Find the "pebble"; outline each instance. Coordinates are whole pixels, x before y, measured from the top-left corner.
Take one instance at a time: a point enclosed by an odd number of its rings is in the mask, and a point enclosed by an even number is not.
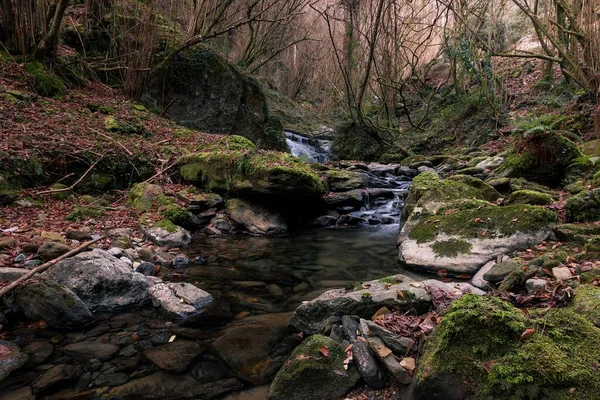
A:
[[[130,267],[132,268],[133,267],[133,263],[129,258],[125,257],[120,257],[121,262],[122,261]]]
[[[22,253],[21,253],[15,257],[14,262],[15,263],[21,263],[26,261],[26,255]]]
[[[42,264],[42,261],[38,259],[33,259],[31,260],[25,261],[24,264],[25,267],[31,269],[36,267]]]
[[[183,269],[188,267],[190,263],[190,259],[188,257],[179,255],[181,256],[176,256],[172,261],[172,267],[175,269]]]
[[[123,255],[123,250],[119,248],[115,247],[111,247],[107,252],[113,256],[119,258],[121,258]]]
[[[556,267],[552,268],[552,274],[558,281],[565,280],[571,278],[571,273],[568,267]]]

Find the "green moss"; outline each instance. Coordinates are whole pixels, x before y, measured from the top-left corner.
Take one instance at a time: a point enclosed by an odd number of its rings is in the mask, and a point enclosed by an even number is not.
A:
[[[554,231],[558,239],[562,241],[573,241],[584,244],[586,243],[590,236],[596,235],[600,235],[600,226],[595,224],[562,224],[555,227]]]
[[[101,217],[104,213],[104,211],[100,209],[90,208],[86,207],[76,206],[74,211],[66,216],[65,219],[67,220],[76,222],[91,218],[97,218]]]
[[[198,149],[199,151],[204,152],[229,151],[255,151],[256,147],[250,140],[244,137],[236,135],[231,135],[227,136],[223,136],[208,145]]]
[[[483,399],[492,397],[496,399],[600,399],[600,374],[596,365],[600,357],[600,331],[587,320],[570,309],[552,309],[546,313],[531,313],[529,320],[516,308],[504,301],[490,297],[480,297],[468,294],[453,303],[443,316],[441,322],[428,340],[421,361],[417,379],[420,385],[426,384],[428,380],[445,374],[455,378],[460,384],[467,385],[472,392],[474,399]],[[536,329],[531,337],[520,340],[521,335],[527,327]]]
[[[70,191],[64,191],[60,192],[52,193],[52,197],[57,200],[65,200],[73,193]],[[56,183],[52,185],[52,189],[55,190],[67,189],[68,187],[69,186],[60,183]]]
[[[548,194],[540,192],[529,190],[521,190],[511,193],[506,202],[508,204],[519,204],[542,205],[547,205],[553,202],[552,196]]]
[[[580,193],[570,198],[566,201],[565,208],[569,216],[570,221],[576,222],[595,221],[600,219],[600,188],[598,189],[594,189]]]
[[[358,379],[357,371],[352,367],[346,371],[343,365],[345,357],[344,349],[335,341],[322,335],[313,335],[305,340],[301,345],[297,347],[277,374],[269,390],[276,398],[294,400],[314,398],[329,399],[339,398],[352,388]],[[330,352],[328,358],[322,353],[322,349],[326,349]]]
[[[166,207],[161,213],[164,217],[176,225],[186,227],[192,225],[193,221],[193,217],[189,211],[184,208],[180,206],[175,204],[171,204]]]
[[[104,122],[105,130],[110,131],[117,131],[119,128],[119,124],[115,117],[111,116],[108,116],[105,120]]]
[[[461,254],[466,254],[470,253],[472,246],[471,244],[463,240],[453,239],[443,241],[437,241],[433,243],[431,247],[435,254],[439,257],[455,257]]]
[[[85,193],[103,193],[116,187],[116,179],[114,175],[110,173],[106,173],[102,172],[102,169],[98,169],[98,171],[91,173],[81,184],[78,188],[78,191]]]
[[[215,151],[196,153],[181,157],[179,161],[181,175],[184,180],[191,183],[203,183],[209,190],[230,191],[238,191],[254,187],[261,189],[278,188],[282,191],[289,190],[302,195],[319,195],[325,192],[325,187],[318,174],[311,169],[310,165],[299,160],[290,154],[272,151],[251,151],[243,150]],[[247,145],[248,141],[241,143]]]
[[[574,311],[588,319],[596,326],[600,326],[600,287],[585,284],[579,286],[575,291],[575,293],[571,305]]]
[[[480,209],[486,207],[494,207],[498,205],[484,200],[474,199],[464,199],[460,200],[453,201],[441,207],[437,210],[437,214],[441,215],[445,215],[450,214],[457,211],[469,210],[474,209]]]
[[[385,277],[378,280],[377,282],[387,284],[396,284],[401,282],[403,281],[399,278],[395,276],[388,276],[390,277]]]
[[[442,181],[436,173],[428,172],[420,174],[414,179],[406,201],[406,211],[409,215],[416,205],[423,206],[429,203],[436,204],[446,203],[457,200],[468,199],[476,199],[494,201],[499,198],[499,194],[492,188],[479,179],[464,175],[456,175]]]
[[[443,233],[468,238],[482,238],[482,232],[486,231],[486,238],[503,237],[518,233],[535,233],[556,221],[557,217],[555,213],[539,206],[519,205],[514,206],[492,207],[460,211],[447,215],[438,215],[424,218],[415,225],[409,234],[409,238],[421,243],[427,242],[435,239],[439,233]]]
[[[462,175],[473,176],[478,175],[484,172],[485,171],[481,168],[474,167],[470,167],[468,168],[460,169],[460,170],[456,172]]]
[[[138,135],[143,137],[147,137],[148,133],[146,129],[142,124],[136,123],[131,123],[123,121],[119,121],[112,116],[109,116],[105,119],[104,124],[105,130],[116,133],[123,134],[127,134]]]
[[[159,221],[154,224],[154,227],[162,228],[171,233],[173,233],[177,231],[177,226],[172,222],[166,219],[162,219],[164,220]]]
[[[586,252],[589,252],[596,253],[600,254],[600,237],[593,237],[588,240],[584,248]]]
[[[46,67],[42,62],[37,61],[33,61],[25,64],[25,70],[33,81],[31,82],[34,89],[39,95],[47,97],[60,97],[66,93],[66,87],[63,81],[55,74]]]
[[[153,184],[145,183],[141,183],[133,186],[128,195],[128,204],[137,210],[143,212],[159,207],[172,205],[175,201],[165,196],[162,187]]]
[[[361,188],[364,184],[363,178],[359,175],[350,171],[332,169],[325,172],[326,177],[329,184],[330,190],[342,189],[343,191]]]

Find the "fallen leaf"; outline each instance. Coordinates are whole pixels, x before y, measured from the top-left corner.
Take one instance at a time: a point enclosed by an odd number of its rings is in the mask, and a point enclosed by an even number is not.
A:
[[[414,370],[416,366],[416,363],[414,358],[410,357],[405,357],[400,361],[400,365],[405,369],[412,373]]]
[[[535,333],[535,328],[527,328],[522,334],[520,338],[521,341],[525,340],[530,337]]]
[[[172,335],[169,339],[169,341],[167,342],[171,343],[175,341],[176,337],[176,335]]]
[[[348,375],[344,372],[340,370],[334,370],[333,372],[338,375],[344,377],[348,377]]]
[[[491,373],[491,370],[493,367],[497,362],[496,360],[488,360],[490,361],[486,361],[482,362],[482,366],[486,371],[488,374]]]
[[[515,223],[518,222],[518,218],[516,217],[512,219],[511,222]]]
[[[330,356],[330,352],[328,348],[326,347],[321,347],[319,350],[322,355],[326,357],[328,357]]]
[[[346,353],[350,351],[351,351],[351,350],[353,346],[351,343],[344,351]]]
[[[296,336],[301,339],[304,337],[304,332],[302,331],[298,333],[297,332]]]

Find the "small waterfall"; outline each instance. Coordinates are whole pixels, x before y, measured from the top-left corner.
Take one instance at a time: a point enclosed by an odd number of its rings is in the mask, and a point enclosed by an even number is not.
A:
[[[302,158],[309,162],[318,163],[326,162],[330,160],[331,141],[325,140],[319,140],[310,138],[291,132],[286,131],[285,134],[287,143],[292,154],[296,157]]]

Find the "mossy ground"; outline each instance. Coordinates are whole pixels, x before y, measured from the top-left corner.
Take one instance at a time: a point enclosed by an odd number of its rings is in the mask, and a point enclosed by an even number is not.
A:
[[[62,97],[66,92],[66,87],[64,83],[55,73],[51,71],[40,61],[33,61],[25,64],[25,70],[30,77],[32,86],[39,95],[47,97]]]
[[[542,205],[547,205],[553,202],[553,198],[549,194],[530,190],[520,190],[512,193],[511,194],[506,201],[507,204],[519,204]]]
[[[557,220],[557,216],[554,212],[538,206],[520,205],[513,206],[491,207],[458,211],[447,215],[437,215],[424,218],[410,231],[409,238],[415,240],[419,243],[424,243],[435,239],[440,232],[465,238],[489,238],[509,236],[516,233],[534,233],[547,228]]]
[[[595,221],[600,219],[600,189],[593,189],[591,190],[582,192],[568,199],[565,205],[570,221],[576,222]]]

